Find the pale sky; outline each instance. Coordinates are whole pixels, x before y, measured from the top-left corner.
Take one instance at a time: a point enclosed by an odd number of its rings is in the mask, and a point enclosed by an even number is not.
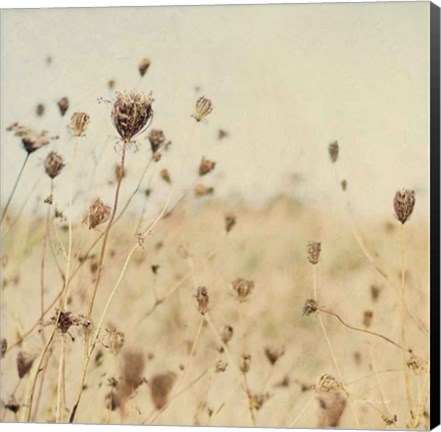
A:
[[[116,90],[153,91],[155,118],[152,127],[161,128],[173,142],[173,148],[160,163],[158,171],[166,166],[175,177],[189,139],[195,100],[201,93],[213,100],[214,110],[206,124],[199,124],[192,142],[182,183],[186,186],[193,181],[196,168],[203,155],[217,162],[216,170],[207,177],[206,184],[215,186],[217,197],[243,196],[250,204],[260,205],[273,195],[287,191],[315,207],[334,206],[336,193],[335,178],[327,152],[328,143],[337,139],[341,145],[340,172],[348,178],[350,199],[358,215],[392,215],[392,199],[397,188],[408,187],[417,190],[415,217],[427,218],[429,151],[429,3],[411,3],[180,7],[33,10],[1,11],[1,100],[2,104],[1,157],[2,201],[6,200],[25,154],[18,139],[4,129],[15,121],[38,130],[45,129],[62,137],[57,143],[34,154],[12,205],[18,208],[41,175],[43,158],[53,148],[69,162],[73,145],[65,131],[73,111],[86,111],[92,119],[86,137],[79,145],[76,167],[76,186],[91,196],[102,196],[109,202],[114,191],[106,183],[118,158],[113,148],[117,137],[110,121],[110,105],[97,103],[97,98],[112,99],[112,94],[106,86],[109,79],[117,81]],[[140,150],[128,156],[128,179],[122,191],[128,194],[136,183],[141,168],[148,158],[148,145],[142,136]],[[68,169],[55,180],[59,203],[64,204],[68,189]],[[39,182],[27,211],[33,211],[37,195],[46,196],[49,184],[45,178]],[[55,102],[63,96],[69,97],[72,106],[62,120]],[[151,58],[152,64],[145,77],[140,79],[136,64],[144,57]],[[153,200],[163,202],[168,188],[155,179]],[[35,105],[45,103],[46,113],[41,119],[35,115]],[[218,127],[227,130],[231,136],[221,141],[217,140]],[[91,178],[94,155],[101,158],[95,178]],[[45,61],[49,55],[53,60],[49,67]]]

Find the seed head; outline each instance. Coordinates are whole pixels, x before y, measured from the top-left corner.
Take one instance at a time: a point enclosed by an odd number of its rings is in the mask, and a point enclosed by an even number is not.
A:
[[[201,314],[204,315],[208,312],[209,300],[208,292],[206,288],[204,287],[199,287],[197,290],[195,297],[197,301],[198,305],[198,309]]]
[[[116,81],[112,79],[110,79],[107,84],[109,89],[112,90],[113,90],[116,84]]]
[[[334,391],[339,389],[343,387],[342,386],[341,383],[336,380],[332,375],[325,373],[320,376],[317,381],[315,388],[316,393],[326,393]]]
[[[113,104],[113,107],[111,115],[112,121],[119,135],[124,142],[129,142],[142,132],[148,125],[153,116],[153,110],[152,106],[153,100],[151,94],[147,95],[133,92],[131,93],[117,93],[117,96]]]
[[[339,146],[337,141],[333,141],[335,142],[330,143],[328,149],[331,161],[334,163],[338,160],[339,152]]]
[[[152,129],[149,134],[148,138],[151,146],[152,153],[154,154],[158,152],[166,142],[166,138],[164,133],[162,130],[156,129]]]
[[[415,191],[413,190],[404,189],[397,192],[394,199],[394,208],[396,217],[403,225],[409,219],[414,209],[415,203]]]
[[[250,402],[254,409],[256,410],[260,410],[265,402],[269,399],[270,399],[271,395],[268,393],[258,393],[250,396]]]
[[[223,372],[227,369],[228,363],[221,359],[218,359],[215,364],[215,371],[216,373]]]
[[[279,347],[265,347],[265,354],[267,358],[271,365],[274,365],[278,360],[281,357],[285,354],[285,349],[284,345]]]
[[[195,113],[193,116],[196,120],[198,122],[202,121],[204,119],[211,113],[213,109],[212,102],[208,99],[202,96],[197,100]]]
[[[341,186],[343,192],[344,190],[344,193],[347,189],[347,185],[348,187],[347,179],[346,181],[345,179],[341,181]]]
[[[32,367],[35,357],[35,356],[27,352],[21,351],[17,354],[16,363],[19,378],[21,379],[28,373]]]
[[[225,229],[228,234],[231,230],[232,230],[236,223],[236,216],[232,213],[227,213],[225,216]]]
[[[98,198],[92,204],[89,209],[86,219],[88,225],[90,230],[105,222],[109,219],[111,210],[109,206],[105,204]]]
[[[36,113],[38,117],[44,116],[43,115],[45,111],[45,108],[43,104],[41,103],[37,105],[36,109]]]
[[[61,116],[64,116],[69,107],[69,101],[67,97],[62,97],[57,103],[58,106],[60,111]]]
[[[21,137],[24,149],[30,154],[44,146],[48,145],[52,140],[58,139],[58,136],[49,137],[47,131],[43,131],[38,133],[27,127],[14,123],[5,130],[9,131],[13,131],[15,136]]]
[[[15,415],[20,409],[21,405],[17,401],[14,396],[11,396],[9,400],[4,406],[6,409],[14,413]]]
[[[206,196],[211,195],[214,193],[214,188],[212,187],[208,187],[200,183],[199,183],[195,186],[194,191],[194,193],[196,197],[202,197]]]
[[[221,328],[220,332],[220,336],[222,341],[226,346],[233,336],[234,332],[234,331],[233,327],[230,325],[225,325]]]
[[[168,170],[166,169],[162,169],[160,173],[160,176],[166,183],[171,184],[171,178]]]
[[[308,316],[317,311],[318,307],[317,302],[313,299],[307,299],[305,302],[303,309],[303,315],[304,315]]]
[[[153,376],[150,381],[151,395],[154,404],[156,409],[160,410],[167,405],[169,396],[172,390],[177,378],[176,374],[173,372],[164,372]]]
[[[254,290],[254,281],[243,279],[245,278],[237,277],[231,284],[232,288],[234,291],[239,302],[244,302],[248,300],[251,295],[253,290]]]
[[[199,166],[199,176],[203,176],[209,173],[215,169],[216,163],[207,159],[203,158],[202,159]]]
[[[58,176],[64,167],[66,165],[64,165],[62,157],[56,153],[52,151],[48,155],[45,160],[45,161],[44,165],[46,174],[52,179]]]
[[[319,242],[312,241],[307,244],[307,251],[308,259],[311,264],[316,265],[319,261],[321,250],[321,243]]]
[[[252,359],[251,354],[247,353],[243,353],[245,354],[242,354],[241,359],[240,369],[244,374],[248,373],[251,368],[251,361]]]
[[[90,118],[88,114],[84,112],[76,112],[71,116],[71,120],[70,127],[74,135],[74,136],[79,137],[83,135],[87,127],[90,122]]]
[[[365,310],[363,314],[363,325],[367,328],[369,328],[371,325],[373,317],[373,311],[371,310]]]
[[[138,69],[141,76],[142,77],[144,76],[151,64],[151,61],[147,58],[145,58],[141,60],[138,66]]]
[[[110,325],[106,330],[106,340],[105,345],[110,349],[111,353],[115,355],[119,354],[124,344],[125,340],[125,336],[123,332],[117,330],[114,326]]]

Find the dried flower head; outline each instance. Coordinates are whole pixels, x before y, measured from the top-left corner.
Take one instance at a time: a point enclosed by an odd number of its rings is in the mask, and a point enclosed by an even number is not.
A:
[[[252,358],[251,354],[247,353],[243,353],[241,357],[240,369],[244,374],[249,372],[249,371],[251,368],[251,364]]]
[[[77,315],[69,311],[62,310],[59,315],[57,326],[58,330],[63,334],[67,334],[72,326],[77,327],[83,330],[90,329],[92,325],[91,321],[81,314]],[[58,313],[51,317],[50,323],[55,324],[57,320]]]
[[[269,399],[270,399],[271,395],[268,393],[257,393],[259,394],[254,394],[250,396],[250,402],[252,406],[255,410],[260,410],[265,402]]]
[[[166,169],[162,169],[160,173],[160,176],[166,183],[171,184],[171,177],[168,170]]]
[[[64,165],[62,157],[55,152],[51,151],[48,155],[45,160],[45,161],[44,165],[46,174],[52,179],[58,176],[61,172],[65,165]]]
[[[11,396],[8,402],[3,406],[8,410],[15,414],[19,411],[21,406],[14,396]]]
[[[212,112],[213,108],[212,102],[208,99],[202,96],[197,100],[195,113],[193,116],[196,120],[198,122],[202,121],[204,119]]]
[[[155,407],[159,410],[163,408],[167,405],[169,396],[172,390],[177,378],[176,374],[173,372],[163,372],[165,373],[160,373],[153,376],[150,381],[151,395]]]
[[[113,105],[111,116],[114,125],[122,140],[127,143],[134,139],[138,135],[147,127],[149,122],[153,116],[153,110],[152,106],[153,100],[151,94],[147,95],[133,92],[131,93],[118,93]]]
[[[335,379],[332,375],[325,373],[320,376],[317,381],[315,388],[316,393],[325,393],[334,391],[342,388],[342,386],[340,382]]]
[[[2,338],[1,345],[1,358],[5,358],[4,357],[7,351],[8,345],[7,340],[4,338]]]
[[[60,111],[61,116],[64,116],[67,111],[69,107],[69,101],[67,97],[62,97],[57,103],[58,106]]]
[[[125,340],[125,336],[123,332],[118,331],[114,326],[110,325],[106,328],[106,332],[104,345],[110,350],[112,354],[117,355],[119,354],[124,344]]]
[[[90,118],[88,114],[84,112],[75,112],[71,117],[70,128],[73,132],[74,136],[79,137],[83,135],[86,129],[90,122]]]
[[[232,213],[227,213],[225,216],[225,229],[228,234],[231,230],[232,230],[236,223],[236,216]]]
[[[208,160],[203,157],[200,163],[198,172],[199,174],[199,176],[203,176],[209,173],[215,169],[216,163],[213,161]]]
[[[228,362],[223,361],[225,360],[219,359],[218,359],[215,364],[215,372],[217,373],[221,372],[225,372],[228,366]]]
[[[276,347],[271,347],[267,346],[264,350],[266,356],[271,365],[274,365],[278,360],[280,358],[285,354],[285,348],[284,346]]]
[[[339,152],[339,146],[337,141],[333,141],[335,142],[330,143],[328,147],[328,149],[331,161],[334,163],[338,160]]]
[[[225,325],[221,328],[220,332],[220,336],[222,341],[226,346],[228,343],[231,339],[233,337],[234,331],[233,327],[230,325]]]
[[[317,302],[313,299],[307,299],[303,307],[303,315],[304,315],[308,316],[317,311],[318,307],[318,306]]]
[[[401,190],[397,192],[394,199],[394,208],[396,217],[403,225],[409,219],[414,209],[415,203],[415,191],[406,189]]]
[[[244,278],[239,277],[232,281],[231,286],[234,291],[239,302],[244,302],[248,300],[251,295],[253,290],[254,290],[254,281],[244,279]]]
[[[38,117],[44,116],[43,115],[45,111],[45,106],[41,103],[36,106],[36,113]]]
[[[24,126],[14,123],[5,130],[9,131],[13,131],[15,136],[21,137],[24,149],[30,154],[44,146],[48,145],[52,140],[58,139],[58,136],[49,137],[47,131],[43,131],[38,133]]]
[[[367,328],[369,328],[371,326],[373,315],[373,311],[371,310],[365,310],[363,314],[363,325]]]
[[[109,206],[105,204],[98,198],[93,202],[89,208],[88,213],[86,217],[86,221],[90,230],[105,222],[109,219],[111,210]]]
[[[144,76],[151,64],[151,61],[147,58],[145,58],[141,60],[138,66],[138,69],[141,76],[142,77]]]
[[[197,290],[195,297],[198,304],[198,309],[201,314],[204,315],[208,312],[209,300],[208,292],[206,288],[204,287],[198,287]]]
[[[383,414],[381,417],[383,421],[386,425],[390,426],[396,423],[397,421],[397,417],[396,413],[393,417],[387,417],[387,416]]]
[[[208,187],[200,183],[195,186],[194,191],[196,197],[202,197],[210,195],[214,193],[214,188],[212,187]]]
[[[164,133],[162,130],[156,129],[152,129],[149,134],[148,138],[150,143],[151,149],[154,154],[159,151],[166,142],[166,138]]]
[[[29,372],[32,367],[33,363],[35,359],[35,356],[27,352],[21,351],[17,354],[16,363],[19,378],[21,379]]]
[[[409,358],[406,363],[409,369],[416,375],[420,375],[428,371],[428,365],[427,361],[422,358],[423,357],[418,356],[412,352],[410,352],[410,354]]]
[[[319,261],[321,250],[321,242],[312,241],[307,244],[307,253],[308,259],[311,264],[316,265]]]

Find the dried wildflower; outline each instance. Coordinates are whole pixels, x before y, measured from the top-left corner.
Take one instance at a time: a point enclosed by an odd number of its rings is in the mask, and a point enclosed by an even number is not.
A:
[[[21,351],[17,354],[16,363],[19,378],[21,379],[29,372],[32,367],[33,363],[35,359],[35,356],[27,352]]]
[[[195,296],[196,299],[198,304],[198,309],[201,314],[204,315],[208,312],[209,298],[207,289],[204,287],[199,287]]]
[[[64,116],[69,107],[69,101],[67,97],[62,97],[57,103],[58,106],[60,111],[61,116]]]
[[[214,192],[214,188],[212,187],[207,187],[200,183],[196,185],[194,189],[195,196],[200,197],[202,197],[213,194]]]
[[[393,417],[387,417],[387,416],[383,414],[381,417],[383,422],[387,425],[390,426],[396,423],[397,421],[397,417],[396,413]]]
[[[147,58],[145,58],[141,60],[138,66],[138,69],[141,76],[142,77],[144,76],[151,64],[151,61]]]
[[[45,108],[43,104],[41,103],[36,106],[36,115],[40,117],[44,114],[45,110]]]
[[[269,399],[270,399],[271,395],[268,393],[259,393],[250,396],[250,402],[255,410],[260,410],[265,402]]]
[[[11,397],[8,402],[3,406],[8,410],[15,414],[19,411],[21,406],[17,401],[14,396],[11,396]]]
[[[156,275],[157,275],[158,271],[160,267],[159,265],[151,265],[151,269],[153,274]]]
[[[326,393],[334,391],[342,388],[342,387],[341,383],[336,380],[332,375],[326,373],[321,375],[317,381],[315,388],[316,393]]]
[[[119,331],[113,326],[109,325],[106,329],[105,346],[110,349],[111,353],[115,355],[119,354],[124,344],[125,340],[125,336],[123,332]]]
[[[208,160],[203,157],[200,163],[198,172],[199,174],[199,176],[203,176],[209,173],[215,169],[216,163],[213,161]]]
[[[321,242],[312,241],[307,244],[307,251],[308,259],[311,264],[316,265],[319,261],[321,250]]]
[[[148,125],[153,116],[153,110],[152,106],[153,100],[151,94],[147,95],[132,92],[131,94],[123,93],[117,93],[116,101],[114,101],[111,115],[112,121],[119,135],[124,142],[129,142],[142,132]]]
[[[409,349],[410,353],[410,356],[406,363],[409,369],[416,375],[420,375],[428,371],[428,365],[427,361],[420,357],[416,355],[412,352]]]
[[[62,157],[55,152],[51,151],[48,155],[45,160],[45,161],[44,165],[46,174],[52,179],[58,176],[64,167],[66,165],[64,165]]]
[[[204,119],[211,113],[213,109],[212,102],[208,99],[202,96],[197,100],[195,113],[193,116],[196,120],[198,122],[202,121]]]
[[[345,409],[346,405],[346,398],[343,392],[339,391],[334,391],[330,393],[324,393],[318,396],[320,411],[318,426],[320,428],[334,428],[338,427],[342,415]]]
[[[363,325],[367,328],[369,328],[371,326],[373,315],[373,311],[371,310],[365,310],[363,314]]]
[[[48,195],[44,200],[44,203],[50,205],[54,204],[53,203],[53,194]]]
[[[171,178],[169,173],[167,169],[162,169],[160,173],[160,176],[166,183],[171,184]]]
[[[334,163],[338,160],[339,152],[339,146],[337,141],[333,141],[335,142],[330,143],[328,147],[328,149],[331,161]]]
[[[126,176],[126,171],[124,167],[123,167],[119,164],[118,163],[115,167],[114,172],[116,181],[120,181],[122,179]]]
[[[4,358],[7,351],[8,345],[7,340],[4,338],[2,338],[1,345],[1,358]]]
[[[243,353],[241,357],[240,369],[244,374],[249,372],[249,371],[251,368],[251,362],[252,358],[251,354],[247,353]]]
[[[90,118],[88,114],[84,112],[75,112],[71,117],[70,128],[73,132],[74,136],[79,137],[83,135],[86,129],[90,122]]]
[[[161,160],[162,156],[163,155],[159,152],[155,152],[157,153],[154,153],[152,157],[154,162],[159,162]]]
[[[227,213],[225,216],[225,229],[228,234],[231,230],[232,230],[236,223],[236,216],[232,213]]]
[[[163,408],[167,405],[169,396],[172,390],[177,378],[176,374],[173,372],[164,372],[153,376],[150,381],[151,395],[155,407],[159,410]]]
[[[394,208],[396,217],[403,225],[409,219],[414,209],[415,201],[415,191],[406,189],[397,192],[394,199]]]
[[[228,366],[228,362],[223,361],[225,360],[219,359],[218,359],[215,364],[215,372],[217,373],[221,372],[225,372]]]
[[[303,309],[303,315],[306,316],[304,315],[308,316],[317,311],[318,307],[318,306],[317,302],[313,299],[307,299],[305,302]]]
[[[254,290],[254,281],[244,279],[244,278],[239,277],[232,281],[231,286],[234,291],[239,302],[244,302],[248,300],[251,295],[253,290]]]
[[[348,184],[346,179],[345,179],[341,181],[341,187],[343,191],[346,191],[347,190],[347,186]]]
[[[285,354],[285,349],[284,345],[279,347],[265,347],[264,351],[267,358],[271,365],[274,365],[278,360],[281,357]]]
[[[166,142],[166,138],[164,133],[162,130],[156,129],[152,129],[149,134],[148,138],[150,143],[151,149],[154,154],[158,152],[163,146]]]
[[[221,328],[220,332],[220,336],[222,341],[226,346],[233,336],[234,332],[234,331],[233,327],[230,325],[225,325]]]
[[[92,229],[105,222],[109,219],[110,215],[111,209],[108,205],[105,205],[98,197],[92,204],[89,208],[88,213],[86,219],[87,224],[89,225],[89,229]]]
[[[57,327],[59,331],[63,334],[65,334],[69,332],[70,327],[75,326],[84,329],[89,329],[92,325],[91,321],[81,314],[77,315],[72,313],[71,311],[66,311],[62,310],[59,315]],[[51,317],[51,323],[54,325],[57,319],[58,313],[57,314]]]
[[[14,123],[5,130],[9,131],[13,131],[15,136],[21,137],[23,146],[29,155],[30,154],[44,146],[48,145],[52,140],[58,139],[58,137],[49,137],[47,131],[43,131],[38,133],[24,126]]]

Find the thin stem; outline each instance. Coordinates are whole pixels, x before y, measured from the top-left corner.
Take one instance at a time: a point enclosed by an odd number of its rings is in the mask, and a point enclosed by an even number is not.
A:
[[[3,210],[1,219],[0,223],[3,223],[3,221],[5,217],[10,204],[14,195],[19,182],[22,176],[24,170],[26,166],[29,159],[30,153],[27,153],[27,154],[18,175],[8,199],[6,204]]]
[[[307,402],[295,418],[290,422],[288,426],[289,428],[293,428],[296,424],[300,418],[304,413],[310,405],[313,400],[314,400],[314,396],[312,397],[310,397]]]
[[[65,346],[65,339],[64,335],[61,335],[60,352],[59,365],[58,374],[57,393],[56,416],[56,420],[55,418],[56,423],[64,422],[63,421],[64,406],[63,393],[64,371]]]
[[[402,356],[404,372],[404,377],[406,390],[406,394],[409,411],[412,418],[414,418],[412,401],[411,394],[409,372],[406,357],[407,351],[406,328],[405,286],[405,247],[404,224],[401,224],[400,230],[401,252],[401,341],[403,348],[402,352]]]

